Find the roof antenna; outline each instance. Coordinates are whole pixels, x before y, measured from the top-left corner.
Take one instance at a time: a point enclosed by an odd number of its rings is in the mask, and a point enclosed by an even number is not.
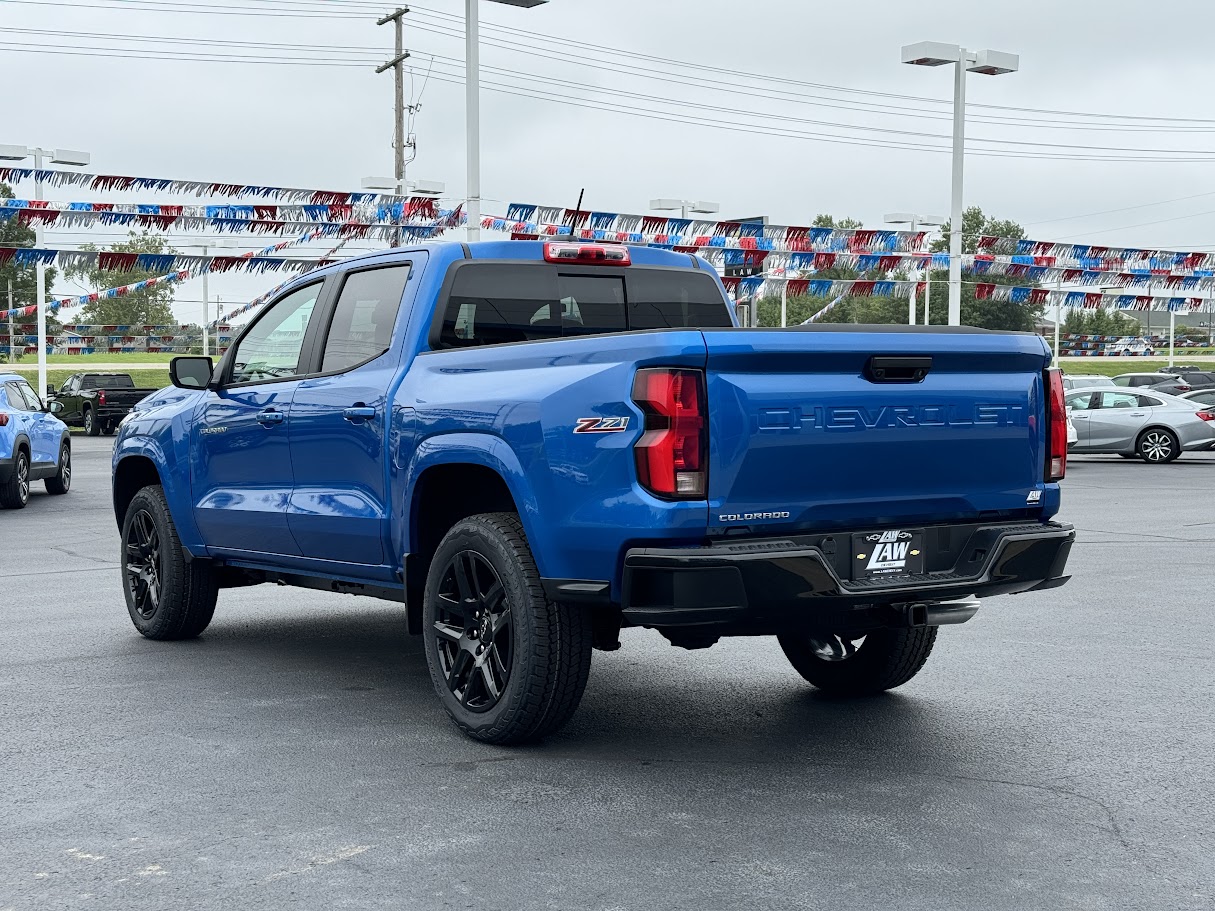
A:
[[[578,219],[580,215],[581,206],[586,188],[582,188],[578,198],[577,207],[571,217],[571,222],[570,226],[571,230],[571,239],[575,239],[575,233]]]

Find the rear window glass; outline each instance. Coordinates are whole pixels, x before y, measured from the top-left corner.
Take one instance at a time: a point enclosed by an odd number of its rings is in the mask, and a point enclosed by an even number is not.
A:
[[[438,348],[474,346],[660,328],[730,327],[729,309],[713,278],[705,273],[643,269],[623,269],[616,273],[563,273],[548,264],[491,264],[465,265],[457,271],[444,312]]]
[[[127,375],[85,375],[82,384],[82,388],[88,390],[105,388],[107,389],[135,388],[132,378]]]

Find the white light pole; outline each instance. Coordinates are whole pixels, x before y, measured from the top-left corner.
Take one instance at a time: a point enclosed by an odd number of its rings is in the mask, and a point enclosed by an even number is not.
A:
[[[466,117],[467,151],[467,209],[468,213],[467,238],[470,243],[479,240],[481,209],[479,127],[479,19],[478,0],[466,0]],[[547,0],[490,0],[501,4],[524,8],[532,8],[547,2]]]
[[[202,337],[201,347],[203,356],[209,356],[209,336],[207,331],[209,300],[209,269],[205,268],[201,271],[202,293],[201,315]],[[233,239],[224,237],[206,239],[198,244],[180,245],[188,249],[200,249],[204,257],[210,255],[212,251],[231,248],[235,245]]]
[[[894,224],[909,224],[911,233],[916,233],[920,226],[938,226],[944,224],[944,218],[940,216],[928,215],[922,215],[911,213],[889,213],[884,216],[885,223]],[[916,286],[913,284],[909,301],[909,325],[916,325],[917,319]],[[927,271],[929,283],[931,280],[931,258]],[[928,321],[926,308],[925,325]],[[926,302],[927,298],[927,285],[926,287]]]
[[[902,63],[923,66],[938,66],[950,63],[955,65],[953,125],[952,174],[948,325],[961,325],[961,274],[963,198],[963,172],[965,129],[965,75],[967,71],[987,75],[997,75],[1014,72],[1019,69],[1019,55],[990,50],[970,51],[957,45],[934,42],[922,42],[902,47]]]
[[[90,163],[90,153],[63,149],[51,150],[21,146],[0,145],[0,160],[18,161],[32,156],[34,160],[35,176],[35,200],[42,200],[42,182],[37,173],[41,171],[44,157],[49,157],[52,163],[83,167]],[[38,337],[38,393],[40,397],[46,395],[47,383],[46,288],[45,266],[40,260],[36,265],[36,293]],[[41,219],[35,223],[35,246],[40,248],[43,243],[44,233]]]
[[[401,179],[371,176],[363,178],[361,184],[363,189],[390,190],[399,196],[411,195],[428,196],[438,198],[445,190],[445,184],[441,182],[424,180],[414,181],[405,181]],[[392,246],[396,247],[401,245],[401,231],[398,227]]]

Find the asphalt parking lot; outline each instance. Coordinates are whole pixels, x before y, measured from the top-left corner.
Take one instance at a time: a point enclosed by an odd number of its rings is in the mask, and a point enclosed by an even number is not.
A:
[[[110,440],[76,438],[74,491],[65,498],[37,494],[23,512],[0,512],[0,574],[4,587],[0,650],[0,908],[581,908],[1210,909],[1215,903],[1215,694],[1211,601],[1215,456],[1190,456],[1160,468],[1112,457],[1075,457],[1065,484],[1064,518],[1079,527],[1070,584],[1053,592],[989,600],[973,622],[944,630],[925,671],[896,693],[852,703],[824,698],[800,680],[771,639],[730,640],[708,651],[684,652],[649,631],[627,633],[622,651],[597,654],[583,706],[567,729],[540,746],[508,750],[474,744],[450,725],[431,689],[419,640],[405,637],[403,611],[385,602],[266,587],[223,593],[213,626],[194,643],[152,643],[137,636],[122,605],[108,483]]]

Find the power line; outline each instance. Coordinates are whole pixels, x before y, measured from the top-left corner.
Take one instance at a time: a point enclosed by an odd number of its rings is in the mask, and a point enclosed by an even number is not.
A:
[[[159,0],[125,0],[121,3],[84,3],[61,0],[6,0],[6,2],[27,5],[101,9],[118,11],[163,12],[209,15],[228,15],[273,17],[288,13],[300,18],[343,19],[366,18],[352,4],[344,4],[352,12],[335,12],[329,2],[324,8],[298,5],[309,0],[290,0],[291,6],[280,0],[261,0],[266,4],[278,4],[263,11],[220,4],[180,4]],[[948,100],[816,83],[699,64],[581,42],[563,37],[483,23],[482,29],[542,38],[612,54],[650,60],[687,68],[728,74],[750,79],[816,88],[841,93],[898,99],[936,105],[948,104]],[[1215,119],[1118,114],[971,103],[970,108],[1110,120],[1215,126]],[[462,21],[460,16],[435,10],[425,10],[425,15]],[[369,12],[380,8],[370,3],[361,7]],[[1060,124],[1059,128],[1068,128],[1068,124]]]

